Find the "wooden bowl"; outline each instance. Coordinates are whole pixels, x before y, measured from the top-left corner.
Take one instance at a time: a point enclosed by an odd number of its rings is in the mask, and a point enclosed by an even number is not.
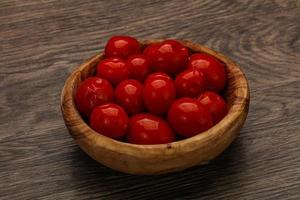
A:
[[[74,103],[74,94],[79,84],[88,77],[94,74],[98,62],[105,57],[102,53],[94,56],[75,70],[69,77],[66,82],[62,91],[61,98],[61,108],[64,120],[69,131],[79,146],[89,155],[94,159],[102,164],[115,170],[127,173],[143,175],[160,174],[182,170],[197,165],[205,164],[216,157],[228,147],[238,134],[245,121],[248,112],[249,102],[249,87],[245,76],[238,65],[225,56],[199,44],[194,44],[189,41],[180,41],[183,45],[187,47],[193,52],[204,52],[217,58],[226,64],[227,80],[228,80],[225,92],[225,97],[229,106],[229,112],[220,122],[208,130],[193,137],[167,144],[153,145],[139,145],[131,144],[111,139],[92,130],[79,114]],[[162,40],[147,40],[140,43],[145,46]]]

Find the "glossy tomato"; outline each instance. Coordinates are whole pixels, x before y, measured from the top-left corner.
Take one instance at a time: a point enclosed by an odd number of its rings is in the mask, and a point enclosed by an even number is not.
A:
[[[145,81],[145,85],[147,82],[150,82],[157,79],[163,79],[168,81],[168,80],[172,81],[172,78],[168,75],[164,73],[158,72],[154,73],[153,73],[149,75]]]
[[[203,72],[205,77],[206,77],[206,89],[209,90],[213,91],[218,92],[224,88],[226,81],[226,77],[225,68],[224,64],[212,56],[202,53],[197,53],[190,56],[188,66],[190,68],[199,70]]]
[[[115,85],[124,80],[128,79],[129,75],[129,67],[127,63],[122,59],[118,58],[108,58],[99,62],[97,68],[97,75],[98,77],[106,79]]]
[[[227,105],[225,101],[221,96],[214,92],[212,92],[208,91],[203,93],[199,96],[198,100],[211,114],[214,124],[218,123],[227,113]]]
[[[113,97],[113,88],[110,83],[106,80],[101,78],[95,77],[89,77],[91,78],[87,78],[84,82],[83,81],[77,90],[76,92],[75,99],[76,106],[78,110],[84,117],[88,118],[94,107],[98,106],[105,103],[112,101]]]
[[[167,40],[163,42],[162,43],[149,45],[149,46],[145,48],[144,53],[150,60],[151,62],[151,67],[153,71],[162,72],[166,73],[170,75],[180,72],[186,68],[188,60],[188,56],[189,54],[188,49],[175,40]]]
[[[200,133],[210,128],[213,124],[211,116],[208,110],[200,104],[197,100],[190,98],[180,98],[173,102],[169,110],[168,115],[168,120],[170,124],[177,133],[182,136],[188,138]]]
[[[204,91],[205,87],[205,78],[202,72],[198,70],[190,69],[188,69],[178,74],[175,80],[175,83],[177,96],[182,97],[197,97],[200,93]]]
[[[129,57],[127,61],[127,62],[129,66],[130,73],[130,77],[139,81],[142,83],[143,83],[146,78],[150,73],[150,62],[148,58],[144,55],[140,55],[142,54],[138,55],[134,55]]]
[[[92,111],[90,119],[90,126],[96,131],[101,134],[114,139],[118,139],[124,136],[126,133],[128,126],[128,117],[126,113],[123,109],[123,108],[117,105],[112,103],[108,103],[97,107]]]
[[[150,55],[148,56],[155,54],[160,46],[161,46],[161,43],[153,43],[149,45],[144,49],[143,54],[146,55]]]
[[[169,126],[166,121],[161,118],[151,114],[137,114],[130,118],[129,123],[128,140],[130,143],[139,144],[162,144],[169,143],[175,141],[175,136],[172,130]]]
[[[128,56],[141,53],[141,48],[139,43],[135,38],[127,36],[114,36],[110,38],[106,45],[105,50],[105,56],[108,57],[116,57],[126,59]]]
[[[161,77],[157,76],[157,73],[154,77],[150,76],[146,79],[143,92],[143,97],[144,103],[149,112],[155,114],[161,114],[167,112],[168,109],[173,100],[175,99],[176,93],[175,87],[173,81],[169,78],[165,78],[169,76],[165,75]]]
[[[118,85],[115,90],[115,98],[118,104],[122,106],[127,112],[129,114],[135,114],[141,112],[143,109],[143,85],[139,82],[135,80],[131,79],[127,79],[129,80],[125,80],[118,84]]]

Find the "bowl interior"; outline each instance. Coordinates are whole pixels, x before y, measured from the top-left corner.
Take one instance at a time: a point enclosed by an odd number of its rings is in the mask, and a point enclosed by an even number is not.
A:
[[[234,91],[240,88],[246,88],[248,87],[247,83],[236,80],[240,77],[236,77],[236,74],[240,74],[245,77],[242,71],[238,68],[236,64],[228,58],[221,54],[203,46],[200,48],[189,41],[181,41],[181,43],[188,47],[191,53],[200,53],[200,52],[209,54],[215,57],[223,63],[224,63],[226,72],[227,80],[225,88],[220,92],[225,99],[227,103],[230,114],[231,109],[238,97]],[[74,83],[73,90],[73,97],[79,85],[87,78],[91,76],[95,76],[96,72],[96,68],[98,63],[106,57],[102,54],[91,57],[88,61],[92,61],[87,65],[83,65],[75,71],[80,71],[80,78],[77,77],[77,80],[72,83]],[[143,49],[150,44],[155,43],[162,41],[163,40],[146,40],[141,42]],[[248,95],[244,94],[245,98]],[[236,85],[238,83],[241,85]]]

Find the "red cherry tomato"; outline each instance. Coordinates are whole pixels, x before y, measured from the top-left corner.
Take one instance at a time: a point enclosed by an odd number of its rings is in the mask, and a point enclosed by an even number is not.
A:
[[[135,114],[141,112],[143,109],[143,88],[142,84],[137,81],[132,79],[128,79],[123,81],[116,87],[115,94],[116,101],[126,110],[128,114]]]
[[[149,45],[144,49],[143,54],[146,55],[151,55],[155,53],[161,45],[161,43],[154,43]]]
[[[90,126],[96,131],[101,134],[114,139],[118,139],[124,136],[126,133],[128,126],[128,117],[126,113],[123,109],[123,108],[117,105],[112,103],[108,103],[97,107],[92,111],[90,119]]]
[[[172,81],[171,77],[164,73],[158,72],[154,73],[153,73],[148,76],[144,83],[146,84],[146,83],[157,79],[161,79],[168,80]]]
[[[151,63],[151,67],[153,71],[163,72],[169,74],[169,75],[178,73],[186,68],[188,60],[188,53],[189,55],[188,49],[175,40],[167,40],[159,44],[153,44],[149,46],[144,50],[144,54],[150,59]]]
[[[150,73],[150,62],[146,56],[144,55],[133,55],[128,58],[127,62],[129,66],[130,73],[130,77],[134,79],[139,80],[142,84],[146,78]]]
[[[214,124],[218,123],[227,113],[228,112],[227,107],[227,105],[225,101],[221,96],[216,93],[208,91],[203,93],[199,96],[198,100],[211,114]]]
[[[176,88],[177,96],[182,97],[197,97],[203,90],[204,92],[205,84],[205,79],[203,73],[200,71],[192,69],[188,69],[182,72],[178,75],[177,76],[175,80],[175,84]]]
[[[151,114],[137,114],[130,118],[129,123],[128,140],[130,143],[139,144],[162,144],[169,143],[175,141],[175,135],[172,130],[169,126],[166,121],[165,121],[161,118]]]
[[[218,92],[224,88],[226,81],[226,77],[224,65],[220,61],[213,57],[207,54],[201,53],[197,53],[190,56],[189,61],[188,67],[191,68],[199,70],[203,72],[205,77],[206,77],[206,89],[209,90],[213,91]]]
[[[113,88],[110,83],[106,80],[101,78],[95,77],[89,77],[91,78],[87,78],[84,82],[83,81],[77,90],[76,92],[75,99],[76,106],[78,110],[84,117],[88,118],[94,107],[95,107],[113,100]]]
[[[181,98],[174,101],[169,110],[168,115],[168,120],[170,124],[177,133],[182,136],[188,138],[186,137],[191,137],[204,131],[208,129],[213,126],[213,124],[211,116],[208,110],[201,105],[197,100],[190,98]]]
[[[155,114],[160,114],[165,113],[168,109],[173,100],[175,99],[176,93],[175,87],[171,78],[166,78],[167,75],[160,77],[156,75],[156,77],[150,76],[146,79],[143,92],[143,97],[144,103],[149,112]]]
[[[139,43],[135,38],[127,36],[114,36],[110,38],[106,45],[105,49],[105,53],[106,57],[116,57],[126,59],[128,56],[141,53],[141,48]]]
[[[179,49],[183,47],[183,45],[177,41],[175,40],[169,39],[164,41],[163,40],[163,44],[169,44],[174,48],[175,48]]]
[[[129,67],[127,63],[122,59],[118,58],[108,58],[99,62],[97,68],[97,75],[98,77],[106,79],[115,85],[124,80],[128,79],[129,75]]]

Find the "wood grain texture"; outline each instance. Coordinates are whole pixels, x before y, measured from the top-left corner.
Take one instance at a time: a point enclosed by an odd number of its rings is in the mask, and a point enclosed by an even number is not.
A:
[[[241,0],[165,1],[122,1],[34,0],[21,1],[11,0],[0,0],[0,7],[0,188],[0,199],[155,199],[300,199],[300,193],[300,67],[300,0]],[[60,92],[66,78],[76,67],[89,57],[101,51],[106,40],[112,35],[126,34],[142,38],[169,38],[188,39],[198,42],[223,53],[241,65],[249,81],[251,93],[251,103],[247,121],[238,138],[227,151],[211,164],[172,174],[153,177],[138,177],[115,172],[98,164],[83,153],[68,134],[60,114],[59,101]]]

